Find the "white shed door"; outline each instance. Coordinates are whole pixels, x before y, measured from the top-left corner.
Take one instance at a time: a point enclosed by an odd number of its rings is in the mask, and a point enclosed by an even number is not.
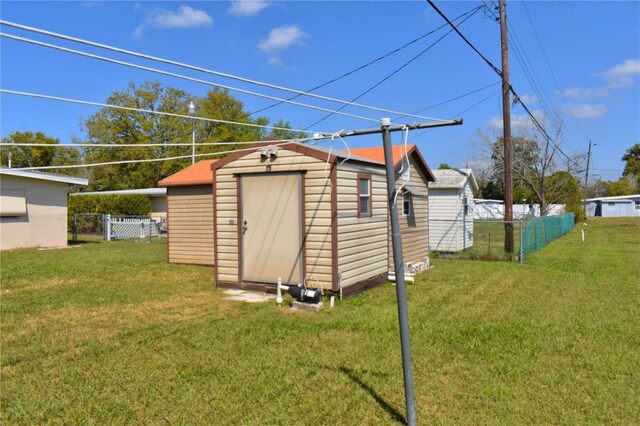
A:
[[[301,185],[301,175],[297,174],[264,174],[241,177],[242,225],[242,279],[246,281],[275,283],[280,276],[285,284],[299,284],[302,280],[302,269]]]

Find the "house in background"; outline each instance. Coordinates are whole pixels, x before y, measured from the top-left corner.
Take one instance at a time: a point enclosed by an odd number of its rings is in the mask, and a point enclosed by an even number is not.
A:
[[[213,205],[213,174],[210,166],[217,160],[202,160],[162,180],[158,183],[166,192],[166,211],[168,247],[168,262],[173,263],[195,264],[213,266],[214,262]]]
[[[4,250],[17,248],[36,247],[61,247],[67,245],[67,194],[69,185],[88,185],[88,179],[46,173],[0,168],[0,249]]]
[[[474,204],[473,191],[478,192],[478,185],[471,169],[441,169],[432,171],[436,180],[429,183],[429,247],[430,251],[453,252],[467,250],[473,246]]]
[[[349,153],[296,143],[276,146],[266,142],[255,149],[236,153],[209,163],[209,175],[203,172],[208,163],[200,162],[158,183],[168,188],[169,262],[201,263],[195,256],[200,255],[214,263],[217,286],[255,289],[273,291],[278,278],[289,284],[307,283],[311,287],[320,287],[346,297],[382,283],[387,279],[392,263],[385,171],[382,148],[354,150]],[[415,146],[407,146],[408,160],[403,163],[404,147],[393,147],[398,188],[404,184],[401,214],[401,223],[405,262],[422,263],[428,255],[428,219],[427,200],[428,182],[433,180],[433,174]],[[400,172],[404,167],[411,170],[409,183],[403,182]],[[175,256],[177,242],[181,244],[180,253],[187,253],[191,258]],[[183,228],[176,228],[175,223],[184,223]]]
[[[586,200],[586,210],[587,216],[594,217],[627,217],[640,216],[640,194],[632,194],[634,195],[617,196],[593,198]]]
[[[166,203],[167,193],[166,188],[143,188],[141,189],[115,190],[111,191],[80,192],[68,194],[71,196],[98,195],[116,195],[139,194],[148,196],[151,203],[151,211],[150,215],[153,220],[160,221],[165,220],[167,209],[167,201]]]

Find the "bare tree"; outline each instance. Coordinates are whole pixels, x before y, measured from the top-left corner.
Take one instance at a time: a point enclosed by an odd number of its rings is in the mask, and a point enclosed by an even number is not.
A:
[[[540,205],[541,215],[546,215],[549,211],[549,205],[562,202],[567,191],[571,189],[576,180],[564,179],[549,179],[553,174],[559,171],[567,171],[572,177],[583,170],[584,155],[579,153],[568,154],[562,146],[561,138],[563,126],[561,117],[556,117],[554,121],[554,133],[549,137],[530,122],[523,122],[518,125],[514,126],[515,131],[512,139],[514,187],[527,188]],[[479,154],[491,162],[494,179],[501,181],[504,174],[504,157],[502,137],[494,128],[494,132],[478,131],[479,140],[475,144],[479,149]],[[545,120],[539,119],[543,126]]]

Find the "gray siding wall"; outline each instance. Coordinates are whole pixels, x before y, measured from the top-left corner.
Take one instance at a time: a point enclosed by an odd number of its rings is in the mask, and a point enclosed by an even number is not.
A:
[[[268,165],[271,172],[282,172],[305,171],[305,215],[304,232],[306,236],[306,278],[311,286],[321,285],[325,289],[331,289],[332,280],[331,271],[331,189],[329,173],[331,169],[323,161],[280,148],[278,158],[263,161],[260,156],[260,150],[225,165],[216,171],[216,208],[218,235],[218,260],[217,265],[218,281],[238,283],[239,271],[237,209],[238,205],[237,194],[237,174],[265,173]]]
[[[430,250],[452,252],[460,251],[472,247],[473,243],[473,213],[474,205],[471,187],[468,183],[461,189],[440,189],[432,188],[429,195],[430,213],[429,219],[430,223],[429,236]],[[463,201],[466,195],[469,207],[468,215],[464,215]]]
[[[402,203],[402,196],[398,195],[397,202],[402,240],[404,263],[414,263],[419,262],[429,254],[429,223],[428,182],[426,177],[417,165],[415,160],[411,155],[410,160],[410,179],[409,184],[418,189],[422,196],[411,195],[412,208],[411,215],[407,216],[403,216]],[[396,171],[396,188],[400,188],[403,183],[401,176]],[[389,255],[391,267],[393,268],[393,253],[391,245],[389,247]]]
[[[386,192],[387,188],[384,170],[379,167],[371,167],[346,163],[337,169],[338,219],[338,271],[342,277],[342,287],[344,288],[387,272],[388,268],[388,220]],[[372,217],[358,217],[358,174],[372,175]]]
[[[168,259],[170,263],[178,263],[208,265],[214,265],[213,226],[213,198],[211,185],[199,185],[201,186],[169,187],[167,199],[168,225]]]

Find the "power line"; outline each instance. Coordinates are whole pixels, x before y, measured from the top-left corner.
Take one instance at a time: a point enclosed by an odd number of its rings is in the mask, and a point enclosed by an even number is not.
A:
[[[154,61],[185,68],[217,76],[236,80],[255,85],[288,92],[295,93],[299,96],[306,96],[337,103],[376,111],[429,120],[441,121],[435,118],[420,116],[401,112],[342,100],[289,88],[216,71],[175,61],[143,54],[78,38],[68,36],[40,29],[6,21],[0,19],[0,24],[6,25],[25,30],[95,47]],[[236,88],[229,86],[215,84],[216,86],[256,96],[255,93]],[[301,106],[305,104],[292,103],[290,99],[281,99],[273,97],[269,97],[269,99],[276,100],[280,103],[290,103]],[[94,59],[103,59],[95,54]],[[29,39],[24,39],[20,41],[26,41]],[[51,47],[55,45],[50,45],[46,47]],[[65,51],[71,52],[71,49]],[[17,37],[10,37],[17,39]]]
[[[354,98],[353,98],[352,102],[359,99],[379,86],[416,60],[421,56],[432,48],[452,32],[452,30],[450,30],[416,55],[389,74],[381,80],[376,83]],[[344,105],[333,112],[332,112],[308,126],[306,127],[311,127],[316,125],[342,110],[349,105]],[[460,25],[473,16],[481,8],[476,6],[471,14],[466,17],[457,25]]]
[[[444,24],[422,35],[387,53],[369,62],[343,74],[328,81],[312,88],[305,92],[305,94],[309,93],[333,83],[364,69],[396,53],[438,31],[446,26],[448,24]],[[283,103],[281,101],[258,110],[251,113],[251,115],[259,113],[279,105]],[[455,21],[475,11],[475,7],[453,19]],[[292,100],[302,95],[299,94],[287,99]],[[412,113],[417,115],[417,112]]]
[[[428,2],[442,18],[446,20],[449,24],[464,41],[489,65],[492,70],[502,77],[502,71],[496,67],[475,47],[435,5],[432,0],[427,0]],[[571,160],[569,156],[564,153],[558,144],[549,136],[547,132],[537,119],[523,102],[520,103],[527,113],[535,125],[547,139],[567,160],[567,166]],[[511,85],[509,88],[513,95],[520,99],[519,97]]]
[[[438,7],[434,4],[432,0],[426,0],[429,4],[452,28],[465,42],[468,45],[481,57],[484,61],[498,76],[502,77],[502,71],[494,65],[467,39],[449,19],[447,16],[442,13]],[[479,7],[482,8],[483,4]]]
[[[218,119],[207,118],[167,112],[150,110],[102,103],[65,98],[47,95],[16,91],[4,89],[0,89],[0,93],[4,93],[22,96],[38,98],[57,101],[87,105],[145,113],[182,118],[201,121],[235,125],[268,129],[273,130],[279,130],[301,132],[307,132],[307,130],[293,129],[289,128],[272,126]]]
[[[204,84],[228,90],[277,101],[283,101],[289,104],[322,111],[327,112],[333,112],[333,110],[307,104],[291,101],[284,99],[247,90],[237,88],[191,77],[179,74],[139,65],[92,54],[37,41],[16,36],[0,33],[0,36],[16,40],[62,51],[103,61],[151,72],[178,78],[193,82]],[[379,122],[379,120],[362,116],[340,112],[337,112],[337,114],[366,121]],[[424,118],[437,121],[444,121],[431,118]]]
[[[158,148],[163,147],[192,146],[192,142],[186,143],[143,143],[139,144],[135,143],[126,143],[120,144],[110,143],[81,143],[59,144],[35,143],[18,143],[0,142],[0,146],[11,147],[11,146],[34,147],[67,148],[103,147],[122,148],[154,147]],[[195,144],[197,147],[206,146],[216,146],[258,144],[265,143],[265,140],[261,140],[257,141],[229,142],[204,142]],[[281,139],[275,141],[301,142],[309,140],[309,138],[298,138],[294,139]]]
[[[82,168],[98,167],[111,165],[132,164],[152,162],[170,161],[184,159],[189,159],[194,156],[190,153],[189,155],[159,158],[131,160],[125,160],[106,162],[83,164],[78,164],[55,166],[43,166],[19,168],[14,168],[11,170],[44,170],[59,169]],[[212,156],[255,150],[257,148],[242,148],[242,149],[214,152],[210,153],[196,154],[196,157]],[[268,142],[270,145],[277,146],[288,144],[294,142],[300,142],[310,140],[308,139],[293,139],[290,140],[260,141],[263,142]]]

